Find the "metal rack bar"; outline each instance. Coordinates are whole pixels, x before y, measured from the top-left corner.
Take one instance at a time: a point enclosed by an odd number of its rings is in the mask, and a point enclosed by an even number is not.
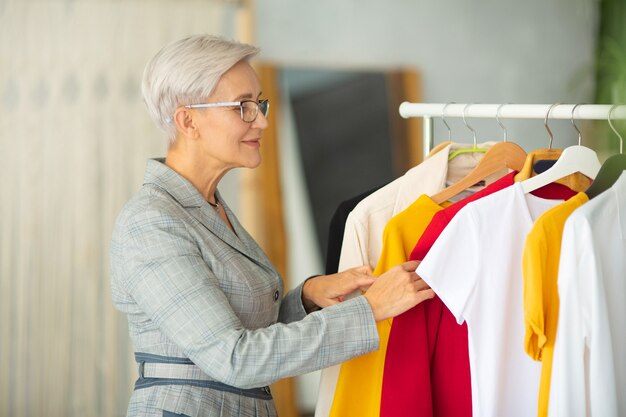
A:
[[[626,119],[626,105],[615,106],[611,105],[583,104],[578,105],[574,104],[499,104],[427,103],[417,103],[403,102],[399,107],[399,113],[403,118],[418,117],[424,117],[423,136],[424,156],[433,147],[433,117],[441,117],[444,109],[446,118],[457,117],[476,118],[524,119],[544,119],[550,110],[549,119],[607,120],[611,110],[611,120]]]
[[[552,104],[472,104],[420,103],[403,102],[399,108],[400,115],[404,118],[415,117],[441,117],[445,106],[445,117],[462,117],[465,110],[465,117],[472,118],[495,118],[499,108],[498,118],[544,119]],[[576,107],[573,115],[573,119],[601,120],[607,119],[612,105],[581,104]],[[559,104],[554,106],[550,112],[550,119],[572,119],[572,110],[576,104]],[[619,105],[612,112],[611,119],[626,119],[626,105]]]

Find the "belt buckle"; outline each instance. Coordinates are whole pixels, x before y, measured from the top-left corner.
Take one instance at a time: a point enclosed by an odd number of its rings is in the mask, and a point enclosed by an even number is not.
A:
[[[138,363],[138,369],[139,379],[144,379],[144,373],[145,361],[141,361],[139,362]]]
[[[264,386],[262,389],[266,394],[271,395],[270,389],[269,386]]]

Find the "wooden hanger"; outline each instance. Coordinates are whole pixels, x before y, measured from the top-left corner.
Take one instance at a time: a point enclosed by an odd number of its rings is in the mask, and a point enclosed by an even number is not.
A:
[[[554,165],[547,170],[535,176],[521,182],[522,187],[525,193],[529,193],[535,190],[572,174],[579,172],[592,179],[595,178],[601,166],[597,156],[596,152],[589,148],[580,145],[582,137],[574,122],[573,115],[577,105],[572,108],[572,122],[579,135],[579,144],[565,148]],[[553,140],[553,135],[547,124],[548,118],[553,104],[548,111],[544,124],[549,135],[550,139],[550,150]]]
[[[585,192],[590,199],[609,189],[626,169],[626,156],[623,152],[623,138],[615,128],[611,122],[611,116],[612,112],[618,105],[614,105],[610,110],[608,116],[608,121],[611,128],[620,140],[620,153],[609,157],[602,165],[595,179],[589,188]]]
[[[449,199],[493,174],[505,169],[512,169],[518,171],[522,168],[526,160],[526,153],[519,145],[507,141],[507,132],[506,128],[501,122],[498,115],[503,104],[498,107],[496,114],[496,120],[503,130],[503,141],[494,145],[490,148],[472,171],[461,180],[431,197],[437,204],[441,204]],[[475,131],[469,127],[466,122],[466,126],[475,134]]]
[[[441,204],[449,199],[493,174],[505,169],[512,169],[518,171],[523,167],[526,160],[526,153],[519,145],[507,141],[507,132],[506,128],[501,122],[499,118],[500,105],[496,112],[496,120],[503,130],[503,142],[497,143],[490,148],[472,171],[461,180],[431,197],[437,204]]]
[[[431,197],[436,204],[440,204],[481,181],[493,174],[505,169],[521,170],[526,160],[526,152],[518,145],[512,142],[500,142],[495,144],[489,149],[471,172],[462,179]]]

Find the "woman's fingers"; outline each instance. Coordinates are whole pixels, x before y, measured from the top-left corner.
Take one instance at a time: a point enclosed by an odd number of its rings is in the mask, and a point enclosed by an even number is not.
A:
[[[435,294],[433,290],[429,288],[421,290],[420,289],[417,293],[418,301],[416,305],[426,300],[431,299],[435,296]]]
[[[428,285],[414,272],[420,261],[408,261],[391,269],[379,277],[373,277],[371,267],[367,266],[352,268],[337,274],[317,276],[306,282],[303,291],[303,300],[323,308],[336,304],[345,300],[348,296],[356,291],[367,291],[368,299],[376,311],[375,316],[379,319],[392,317],[405,311],[417,304],[434,296]]]
[[[434,292],[429,287],[414,271],[420,263],[417,261],[409,261],[394,267],[379,277],[371,286],[365,295],[372,308],[376,320],[378,321],[393,317],[406,311],[425,300],[434,297]]]
[[[356,284],[358,288],[362,291],[367,291],[370,287],[375,281],[376,277],[372,276],[368,276],[366,277],[361,277],[357,279]]]
[[[376,277],[372,276],[372,269],[368,266],[362,266],[346,270],[346,271],[339,273],[339,280],[334,280],[340,286],[338,287],[340,294],[337,296],[345,296],[357,290],[366,291],[371,285],[375,281]]]
[[[430,288],[426,282],[421,279],[417,274],[413,273],[415,275],[412,277],[418,291],[421,290]]]
[[[371,275],[373,272],[372,268],[370,266],[366,265],[363,266],[354,268],[355,271],[362,274]]]
[[[420,261],[414,260],[412,261],[408,261],[401,264],[400,265],[401,268],[408,272],[412,272],[416,270],[420,263]]]
[[[357,291],[366,291],[377,278],[372,276],[372,269],[368,266],[362,266],[349,269],[340,273],[328,275],[321,275],[311,278],[305,282],[303,289],[303,301],[309,306],[314,305],[322,308],[342,302],[347,296]]]

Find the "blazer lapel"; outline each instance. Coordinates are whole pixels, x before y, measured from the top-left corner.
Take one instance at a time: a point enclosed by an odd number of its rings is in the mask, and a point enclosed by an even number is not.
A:
[[[229,220],[234,228],[236,235],[218,218],[219,221],[226,231],[228,235],[233,236],[235,240],[246,247],[253,258],[262,264],[275,271],[275,268],[262,249],[258,244],[239,222],[237,218],[221,197],[221,194],[217,190],[217,194],[221,204],[225,211]]]
[[[235,215],[225,203],[218,191],[217,194],[220,204],[225,211],[229,220],[233,226],[235,233],[227,227],[225,223],[220,219],[216,211],[203,199],[203,206],[190,208],[188,212],[192,215],[212,233],[219,239],[248,257],[272,270],[275,270],[271,263],[259,246],[245,230],[238,221]]]
[[[214,208],[209,205],[195,187],[183,177],[164,164],[164,159],[148,160],[144,182],[144,184],[154,184],[168,193],[210,232],[219,239],[244,255],[272,270],[276,270],[259,246],[243,228],[231,210],[224,202],[217,191],[217,196],[234,229],[235,233],[230,230],[219,217]]]

